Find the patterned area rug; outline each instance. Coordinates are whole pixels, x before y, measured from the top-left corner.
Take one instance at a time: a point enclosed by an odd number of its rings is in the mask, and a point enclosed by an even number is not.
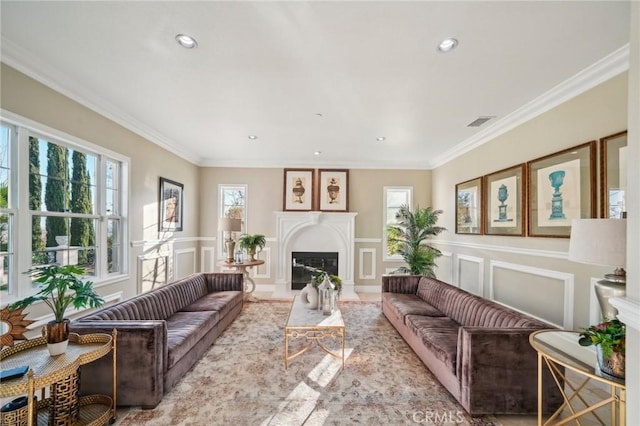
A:
[[[340,302],[346,328],[346,358],[344,371],[340,372],[340,361],[329,356],[316,346],[290,362],[287,371],[284,366],[284,327],[291,304],[282,302],[260,302],[246,305],[242,313],[195,366],[154,410],[132,409],[122,413],[116,425],[356,425],[411,425],[420,424],[443,425],[493,425],[496,420],[490,417],[471,418],[438,382],[381,313],[380,303]],[[294,348],[302,348],[303,343],[300,339]],[[339,341],[331,347],[339,349]]]

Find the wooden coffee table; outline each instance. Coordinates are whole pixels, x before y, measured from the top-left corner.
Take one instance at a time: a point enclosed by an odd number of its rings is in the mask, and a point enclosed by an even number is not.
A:
[[[292,360],[308,350],[312,347],[314,342],[325,352],[335,358],[341,360],[341,369],[344,369],[345,339],[345,327],[342,315],[338,308],[330,315],[323,315],[321,310],[306,308],[303,304],[298,301],[296,296],[293,300],[285,328],[285,369],[288,368],[288,363]],[[300,350],[294,354],[290,354],[289,347],[289,340],[299,338],[307,339],[308,343]],[[340,340],[340,352],[333,351],[321,342],[324,339]]]

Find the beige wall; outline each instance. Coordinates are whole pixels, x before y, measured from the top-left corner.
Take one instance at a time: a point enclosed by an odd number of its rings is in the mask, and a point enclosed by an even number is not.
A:
[[[110,120],[28,77],[12,68],[2,64],[0,105],[3,109],[121,154],[130,158],[130,174],[129,239],[134,245],[130,250],[128,259],[130,279],[98,288],[101,295],[107,295],[120,291],[124,291],[124,298],[136,294],[137,257],[162,250],[171,251],[167,244],[158,245],[157,241],[161,238],[179,237],[194,240],[199,234],[199,168],[128,130]],[[183,183],[185,199],[184,210],[184,231],[170,235],[160,235],[157,230],[158,184],[160,176]],[[183,273],[194,272],[188,263],[179,268]],[[183,248],[198,244],[193,242],[179,243],[175,246]],[[171,257],[171,272],[173,272],[173,258]],[[143,241],[156,242],[144,245]]]
[[[355,229],[357,244],[356,251],[355,280],[356,288],[362,291],[380,291],[380,277],[385,267],[396,268],[401,265],[396,262],[382,263],[381,243],[382,239],[383,186],[414,186],[414,203],[424,206],[430,205],[431,197],[431,172],[424,170],[383,170],[349,169],[349,211],[357,212]],[[267,238],[267,250],[270,250],[270,257],[262,255],[270,264],[271,268],[260,268],[260,277],[255,280],[259,284],[273,284],[275,280],[276,262],[276,218],[273,212],[283,210],[283,196],[284,168],[211,168],[201,169],[200,183],[201,217],[201,235],[207,240],[202,244],[208,247],[215,247],[215,243],[208,238],[216,236],[217,216],[219,210],[218,185],[246,184],[248,188],[247,206],[248,204],[247,232],[264,234]],[[364,276],[375,267],[376,275],[375,279],[360,279],[357,272],[359,268],[359,252],[364,249],[375,250],[376,265],[366,264]],[[216,249],[216,257],[221,261],[221,256]]]
[[[451,266],[451,277],[457,281],[465,281],[470,274],[480,278],[481,286],[477,291],[487,297],[491,296],[491,285],[498,300],[556,323],[562,313],[557,310],[565,304],[544,304],[539,297],[542,292],[545,300],[565,299],[564,287],[573,279],[574,291],[566,300],[574,299],[568,308],[573,309],[573,327],[580,327],[589,324],[590,306],[592,293],[589,287],[590,277],[601,277],[609,269],[592,267],[567,261],[568,238],[547,238],[456,235],[453,231],[440,238],[441,248],[447,252],[446,264]],[[433,170],[433,207],[444,209],[443,225],[451,230],[455,230],[454,193],[456,184],[621,131],[627,129],[627,74],[624,73],[529,121],[458,158]],[[439,270],[439,274],[448,274],[449,270]]]
[[[556,305],[540,306],[532,296],[542,287],[552,298],[565,298],[564,288],[570,280],[564,274],[572,275],[575,288],[569,299],[574,313],[570,319],[576,327],[589,323],[591,295],[587,284],[591,278],[601,276],[604,270],[566,262],[567,239],[472,236],[455,235],[454,211],[454,184],[625,129],[627,121],[627,84],[625,73],[496,138],[490,142],[434,170],[384,170],[350,169],[349,210],[358,213],[356,223],[355,284],[359,291],[379,291],[380,275],[401,265],[396,262],[382,262],[382,195],[384,186],[414,186],[414,204],[444,209],[440,224],[449,230],[438,238],[445,255],[440,261],[439,276],[488,297],[492,295],[491,279],[494,278],[494,296],[502,301],[555,322],[562,314]],[[131,159],[131,198],[129,228],[132,246],[128,260],[131,277],[126,281],[101,288],[102,294],[122,290],[127,298],[136,292],[138,257],[160,252],[169,254],[171,274],[177,268],[179,276],[216,266],[206,261],[215,245],[219,184],[248,184],[248,232],[266,234],[270,249],[275,245],[275,219],[273,213],[282,209],[283,169],[199,168],[96,113],[5,65],[2,65],[2,108],[127,156]],[[185,184],[185,231],[173,235],[160,235],[157,231],[157,193],[159,175]],[[275,270],[260,270],[259,284],[273,284]],[[374,271],[374,278],[361,278],[359,261],[361,252],[366,252],[364,259],[364,276]],[[507,277],[518,287],[512,288],[505,284]],[[525,304],[513,302],[520,294]],[[491,261],[503,262],[498,268]],[[276,261],[274,248],[271,263]],[[200,248],[209,249],[205,255]],[[170,239],[169,243],[157,240]]]

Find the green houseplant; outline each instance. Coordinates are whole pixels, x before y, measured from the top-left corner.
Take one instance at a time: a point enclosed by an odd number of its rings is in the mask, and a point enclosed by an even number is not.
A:
[[[47,339],[50,353],[54,356],[63,353],[66,349],[69,333],[69,320],[65,318],[65,312],[69,306],[73,305],[76,309],[89,307],[93,308],[102,306],[104,301],[93,289],[93,282],[81,280],[85,269],[75,265],[46,265],[33,268],[26,272],[39,287],[39,291],[35,294],[12,304],[10,309],[25,308],[38,301],[42,301],[53,310],[54,319],[47,324]]]
[[[341,278],[336,275],[329,274],[329,280],[334,284],[336,293],[339,295],[341,292],[342,286],[342,282]],[[321,272],[313,275],[311,281],[312,286],[317,289],[324,280],[325,272]]]
[[[606,373],[614,376],[624,378],[625,366],[626,334],[626,329],[625,324],[616,319],[611,320],[607,320],[596,325],[592,325],[579,333],[579,344],[583,346],[596,345],[597,359],[601,370]]]
[[[258,234],[243,234],[239,239],[239,244],[240,248],[247,250],[248,255],[249,254],[251,261],[255,261],[257,259],[255,257],[257,248],[260,247],[260,250],[262,250],[266,244],[266,239],[264,235]]]
[[[435,210],[431,207],[421,208],[417,206],[413,212],[407,205],[402,205],[396,214],[397,224],[387,226],[389,244],[396,249],[408,266],[403,266],[397,269],[395,273],[418,275],[424,275],[430,277],[435,277],[434,267],[436,267],[435,260],[441,256],[441,251],[426,243],[427,238],[438,235],[447,229],[436,225],[442,210]]]

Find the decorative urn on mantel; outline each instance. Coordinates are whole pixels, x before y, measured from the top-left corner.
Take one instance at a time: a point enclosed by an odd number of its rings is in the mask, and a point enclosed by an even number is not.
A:
[[[65,316],[67,308],[72,305],[77,309],[89,307],[94,308],[102,306],[104,301],[93,289],[93,283],[89,281],[83,281],[82,276],[85,272],[83,268],[75,265],[46,265],[32,268],[27,272],[34,282],[39,285],[40,290],[35,294],[12,304],[10,309],[25,308],[39,301],[43,302],[53,310],[54,319],[46,325],[46,337],[49,351],[51,356],[55,356],[65,353],[68,344],[69,332],[69,321]]]

